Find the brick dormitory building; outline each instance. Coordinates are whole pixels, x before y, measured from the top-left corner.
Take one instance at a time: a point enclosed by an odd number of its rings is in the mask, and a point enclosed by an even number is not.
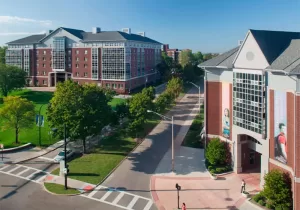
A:
[[[6,64],[18,66],[26,72],[28,76],[28,84],[31,86],[39,86],[54,87],[59,82],[71,79],[81,84],[90,83],[94,83],[101,86],[113,89],[119,93],[127,93],[131,90],[138,87],[155,81],[159,76],[155,68],[161,61],[161,43],[158,42],[145,36],[145,31],[134,35],[129,28],[125,28],[120,31],[101,31],[101,29],[96,27],[92,29],[92,32],[87,32],[80,30],[61,27],[53,31],[50,31],[46,34],[41,34],[33,35],[7,43],[8,49],[6,52]]]
[[[292,181],[293,200],[295,209],[300,209],[300,32],[289,32],[254,30],[249,30],[241,45],[199,65],[205,72],[205,124],[204,135],[207,141],[216,136],[230,145],[232,160],[232,165],[236,173],[244,173],[256,171],[260,174],[260,187],[263,187],[264,175],[273,169],[278,169],[289,174]]]

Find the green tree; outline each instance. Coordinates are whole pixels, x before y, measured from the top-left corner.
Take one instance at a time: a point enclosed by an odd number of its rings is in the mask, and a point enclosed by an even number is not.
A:
[[[156,67],[157,70],[160,74],[163,80],[166,81],[170,78],[171,74],[171,70],[174,64],[174,62],[172,58],[168,56],[165,52],[162,52],[162,59],[161,63],[159,63]]]
[[[168,105],[168,101],[167,94],[163,93],[161,94],[160,94],[157,98],[155,102],[155,108],[158,113],[163,113],[166,109],[169,104]]]
[[[203,54],[203,61],[205,61],[213,58],[219,55],[218,53],[205,53],[207,54]]]
[[[190,81],[192,82],[196,80],[197,79],[195,73],[195,66],[191,64],[188,64],[184,67],[183,72],[183,76],[185,81]]]
[[[156,99],[155,98],[155,88],[151,86],[147,88],[145,88],[142,90],[142,94],[145,94],[152,100]]]
[[[0,64],[5,64],[5,58],[7,47],[5,46],[1,47],[0,48]]]
[[[181,64],[183,68],[187,65],[189,64],[193,64],[194,60],[194,57],[192,51],[188,50],[183,50],[182,52],[181,50],[180,57],[180,64]]]
[[[215,138],[210,141],[207,147],[206,153],[205,155],[210,164],[215,165],[221,165],[225,164],[227,157],[226,147],[223,141],[222,143],[218,138]]]
[[[15,66],[6,65],[4,64],[0,64],[0,90],[2,95],[6,97],[10,91],[17,89],[22,88],[26,85],[26,72]]]
[[[118,119],[127,117],[129,114],[129,107],[127,103],[120,103],[122,104],[117,104],[116,107],[116,112]]]
[[[203,59],[203,55],[200,51],[198,52],[197,52],[193,54],[195,64],[194,62],[194,65],[197,65],[203,62],[204,58]]]
[[[183,90],[183,82],[180,78],[176,77],[174,77],[170,80],[169,81],[167,85],[167,91],[173,94],[173,98],[177,98],[179,95]]]
[[[131,134],[137,134],[139,130],[141,130],[145,122],[147,114],[147,110],[154,108],[153,107],[153,102],[151,98],[146,94],[142,92],[141,93],[135,94],[131,99],[129,103],[129,108],[131,123],[129,127],[129,132],[130,130]]]
[[[51,106],[48,107],[48,119],[52,127],[56,127],[62,135],[64,124],[66,124],[69,136],[73,139],[82,139],[83,143],[83,153],[86,153],[86,138],[89,136],[95,135],[100,133],[103,127],[110,123],[110,118],[112,115],[111,108],[108,104],[110,96],[106,96],[106,90],[103,89],[93,84],[81,86],[70,80],[58,85],[53,97],[51,100]]]
[[[34,124],[35,111],[35,107],[33,103],[27,99],[16,96],[9,96],[4,98],[4,105],[0,110],[0,116],[3,120],[2,125],[2,129],[14,129],[15,131],[15,143],[18,144],[19,142],[19,134],[21,129],[31,128]]]
[[[291,182],[287,174],[285,174],[278,170],[272,170],[264,176],[265,183],[264,185],[263,194],[276,208],[277,209],[287,209],[291,208],[292,204]]]

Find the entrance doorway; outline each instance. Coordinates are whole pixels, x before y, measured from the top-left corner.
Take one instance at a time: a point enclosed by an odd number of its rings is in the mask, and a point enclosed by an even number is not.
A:
[[[58,82],[63,82],[67,80],[67,79],[71,79],[71,73],[67,72],[52,72],[51,74],[50,72],[49,79],[49,85],[50,87],[54,87],[56,86]]]

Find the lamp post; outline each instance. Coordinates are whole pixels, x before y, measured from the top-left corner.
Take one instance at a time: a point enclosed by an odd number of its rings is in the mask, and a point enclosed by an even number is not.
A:
[[[174,120],[173,115],[171,118],[158,113],[151,110],[147,110],[148,113],[153,113],[165,119],[167,119],[171,121],[172,123],[172,167],[171,171],[173,172],[175,171],[174,168]]]
[[[198,101],[199,105],[199,114],[201,110],[201,90],[200,86],[197,85],[192,82],[187,82],[189,83],[196,87],[197,89],[198,87],[199,93],[199,103]]]

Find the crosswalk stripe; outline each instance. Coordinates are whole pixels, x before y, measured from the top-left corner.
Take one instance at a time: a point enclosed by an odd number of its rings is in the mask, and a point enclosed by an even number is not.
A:
[[[8,166],[5,166],[1,168],[0,167],[0,171],[4,170],[4,169],[9,167],[11,165],[6,165]]]
[[[45,176],[42,176],[38,179],[35,181],[40,182],[48,175],[43,175]]]
[[[100,188],[101,190],[102,186],[100,185],[96,187],[88,196],[89,197],[91,197],[97,193]]]
[[[118,196],[116,197],[112,203],[112,204],[116,204],[120,201],[124,194],[124,192],[120,192]]]
[[[22,171],[15,175],[19,176],[24,173],[30,170],[31,169],[27,168],[26,169]]]
[[[149,210],[151,207],[153,203],[152,201],[148,201],[147,205],[145,206],[144,210]]]
[[[44,159],[52,162],[53,160],[53,159],[41,156],[37,158],[42,159]]]
[[[9,173],[10,173],[16,170],[22,166],[18,166],[6,172]]]
[[[113,191],[107,191],[105,195],[100,199],[100,201],[104,201],[112,192]]]
[[[135,204],[139,198],[135,196],[131,201],[127,207],[128,209],[132,209]]]

